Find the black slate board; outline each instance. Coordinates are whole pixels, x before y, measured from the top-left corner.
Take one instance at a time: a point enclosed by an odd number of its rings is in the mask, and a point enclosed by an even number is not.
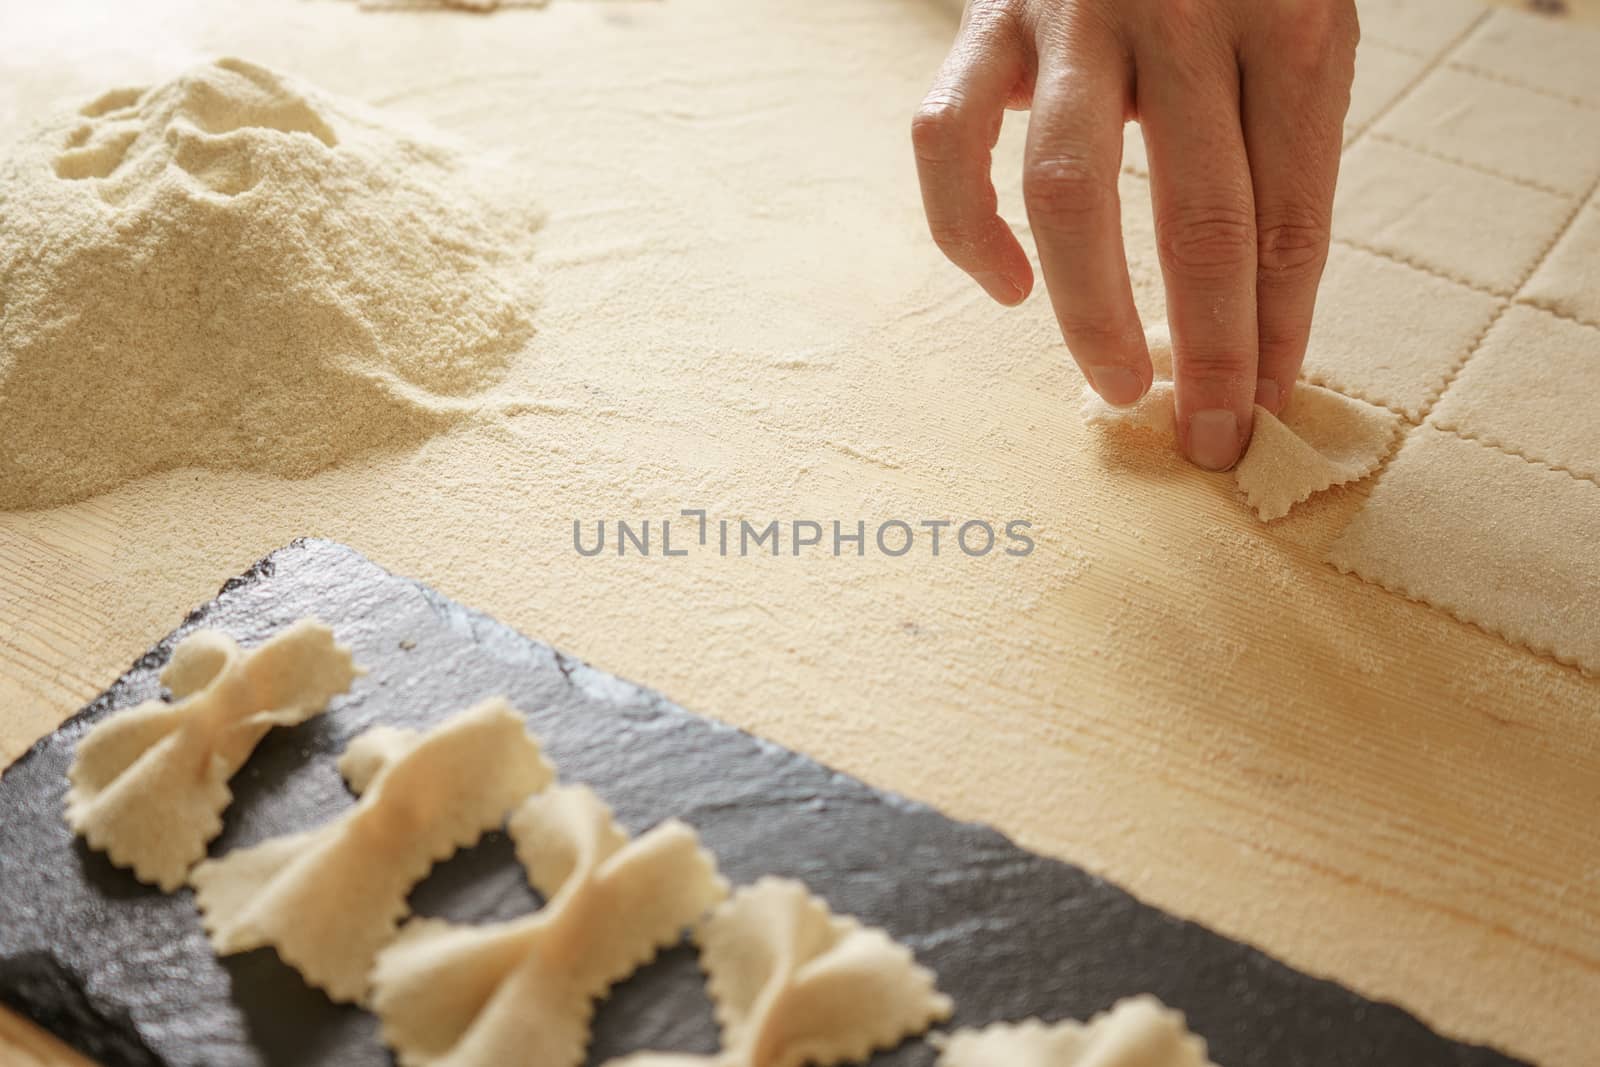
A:
[[[1375,1003],[1154,908],[1075,867],[1025,852],[991,829],[953,821],[924,806],[868,787],[791,752],[690,714],[657,695],[584,665],[330,542],[299,541],[265,559],[193,614],[94,702],[0,775],[0,999],[108,1065],[387,1065],[370,1016],[312,993],[268,949],[218,961],[204,939],[188,890],[168,897],[142,886],[70,837],[60,815],[73,745],[98,718],[160,693],[157,674],[177,639],[199,626],[216,627],[251,645],[304,615],[325,620],[369,672],[326,713],[299,728],[272,731],[234,782],[236,796],[213,854],[319,824],[350,803],[333,763],[348,740],[376,722],[427,726],[483,697],[503,693],[524,710],[566,780],[593,784],[634,832],[676,815],[696,826],[738,884],[769,873],[801,878],[840,911],[887,928],[936,971],[957,1005],[956,1026],[1027,1017],[1086,1017],[1126,995],[1149,991],[1184,1011],[1224,1067],[1485,1067],[1515,1063],[1498,1052],[1447,1041],[1395,1006]],[[692,951],[676,948],[619,988],[597,1015],[591,1063],[643,1048],[711,1052],[717,1037]],[[510,919],[537,906],[505,837],[495,835],[439,867],[412,897],[417,911],[462,920]],[[872,1061],[882,1067],[928,1067],[936,1054],[920,1040]]]

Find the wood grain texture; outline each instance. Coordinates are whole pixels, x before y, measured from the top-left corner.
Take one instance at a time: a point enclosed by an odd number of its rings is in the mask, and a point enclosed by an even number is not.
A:
[[[607,121],[555,130],[575,165],[527,156],[552,202],[589,203],[596,181],[681,166],[694,154],[714,177],[695,196],[774,188],[778,222],[723,218],[727,238],[702,251],[704,221],[644,192],[629,225],[661,236],[658,250],[577,217],[557,217],[542,255],[552,264],[539,386],[579,410],[338,470],[286,492],[261,478],[179,472],[65,509],[0,516],[0,761],[51,729],[226,577],[297,534],[333,535],[472,604],[688,704],[1106,874],[1153,902],[1419,1013],[1437,1028],[1563,1067],[1586,1067],[1600,1040],[1600,852],[1592,828],[1600,800],[1600,688],[1591,680],[1328,568],[1320,560],[1366,489],[1337,490],[1265,529],[1238,508],[1226,487],[1163,455],[1115,449],[1082,432],[1070,410],[1076,390],[1041,300],[1009,316],[981,303],[928,252],[904,158],[903,118],[948,38],[948,25],[891,2],[877,9],[749,2],[707,32],[702,0],[674,0],[641,17],[692,55],[764,40],[772,20],[837,89],[804,108],[785,106],[779,54],[740,84],[798,143],[827,144],[847,110],[886,145],[848,160],[809,158],[806,183],[751,152],[753,104],[640,119],[670,77],[616,103],[576,40],[641,70],[659,61],[637,38],[574,1],[525,20],[468,20],[432,36],[407,19],[375,23],[346,5],[300,5],[259,33],[243,7],[191,15],[190,48],[225,52],[250,27],[252,55],[484,138],[551,142],[552,130],[519,128],[507,115],[540,76],[599,103]],[[574,559],[565,541],[572,515],[666,513],[707,503],[756,516],[806,507],[820,517],[1029,513],[1043,533],[1030,569],[928,561],[683,560],[681,568]],[[105,71],[38,47],[0,111],[19,120],[42,100],[104,87]],[[794,236],[781,215],[868,233],[833,266],[765,263]],[[662,293],[724,289],[732,268],[774,338],[724,318],[683,317]],[[1147,318],[1162,314],[1144,184],[1124,181],[1136,291]],[[86,52],[124,81],[166,72],[172,57],[97,45]],[[391,67],[365,67],[317,41],[383,34]],[[429,516],[491,497],[504,521],[439,530]],[[998,177],[1006,217],[1019,218],[1016,127],[1008,126]],[[494,35],[516,40],[517,68],[485,66]],[[651,335],[622,334],[629,306],[653,316]],[[1574,17],[1600,17],[1600,0],[1568,0]],[[540,460],[499,469],[535,441]],[[538,581],[507,578],[533,560]]]
[[[9,1067],[93,1067],[92,1062],[3,1006],[0,1006],[0,1059]]]

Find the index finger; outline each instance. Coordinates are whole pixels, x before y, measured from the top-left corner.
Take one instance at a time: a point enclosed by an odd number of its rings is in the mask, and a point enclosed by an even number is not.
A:
[[[1007,305],[1020,302],[1032,287],[1032,271],[1022,247],[997,210],[997,195],[990,176],[991,154],[1010,93],[1025,73],[1026,63],[1019,40],[1004,15],[969,10],[952,50],[913,121],[912,135],[926,215],[933,239],[949,259],[979,282],[993,298]]]

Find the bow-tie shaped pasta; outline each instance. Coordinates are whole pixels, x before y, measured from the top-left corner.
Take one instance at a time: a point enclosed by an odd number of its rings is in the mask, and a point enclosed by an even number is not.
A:
[[[384,1038],[406,1067],[475,1067],[486,1064],[530,1063],[545,1067],[579,1067],[584,1059],[594,1001],[682,936],[684,930],[727,896],[727,884],[717,873],[715,860],[687,825],[668,820],[633,841],[614,821],[610,809],[587,787],[560,787],[528,799],[508,825],[532,884],[549,902],[540,910],[516,921],[465,927],[435,920],[413,920],[379,957],[373,975],[372,1005],[382,1021]]]
[[[934,976],[882,930],[864,927],[851,917],[836,917],[799,882],[768,878],[738,892],[707,919],[699,934],[701,959],[723,1034],[723,1051],[713,1057],[647,1052],[612,1061],[607,1067],[820,1067],[864,1061],[876,1051],[892,1047],[951,1014],[952,1001],[936,990]]]
[[[119,866],[131,868],[136,877],[167,892],[176,890],[222,828],[222,815],[233,797],[228,783],[271,727],[296,725],[321,712],[333,696],[346,690],[359,673],[348,649],[335,643],[331,630],[313,620],[302,620],[248,652],[222,633],[202,629],[178,643],[160,677],[176,702],[150,701],[112,715],[94,726],[79,743],[68,776],[65,816],[69,826]]]
[[[946,1038],[938,1067],[1212,1067],[1204,1041],[1187,1030],[1182,1014],[1166,1008],[1154,996],[1144,995],[1123,1000],[1085,1024],[1071,1021],[1050,1025],[1034,1020],[1016,1024],[998,1024],[979,1030],[963,1030]]]
[[[518,803],[554,780],[554,772],[518,713],[502,698],[493,698],[464,711],[425,734],[379,726],[354,739],[341,759],[340,770],[362,797],[354,807],[318,829],[276,838],[198,865],[190,875],[207,932],[221,956],[270,945],[311,984],[338,1001],[357,1001],[365,994],[375,954],[390,940],[407,909],[407,893],[438,862],[498,826]]]

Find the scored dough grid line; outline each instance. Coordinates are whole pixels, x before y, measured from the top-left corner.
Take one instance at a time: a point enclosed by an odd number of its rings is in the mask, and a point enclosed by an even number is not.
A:
[[[1340,394],[1347,397],[1388,411],[1410,425],[1420,425],[1421,417],[1414,417],[1404,410],[1392,404],[1369,395],[1364,390],[1351,386],[1333,383],[1320,373],[1306,372],[1305,380],[1310,383]]]
[[[1343,150],[1346,154],[1366,136],[1375,141],[1394,144],[1444,162],[1572,200],[1572,211],[1510,292],[1498,292],[1421,262],[1345,238],[1336,238],[1337,243],[1375,255],[1502,301],[1485,329],[1467,347],[1432,398],[1424,405],[1416,419],[1400,413],[1413,428],[1423,423],[1453,385],[1491,331],[1514,305],[1540,307],[1536,302],[1518,296],[1580,217],[1585,205],[1600,192],[1600,174],[1596,176],[1585,193],[1577,197],[1467,163],[1419,147],[1403,139],[1375,132],[1374,127],[1415,92],[1425,79],[1443,66],[1463,68],[1477,74],[1470,64],[1457,62],[1453,57],[1493,14],[1486,7],[1468,26],[1434,56],[1405,87],[1376,112],[1347,142]],[[1437,428],[1533,464],[1565,473],[1600,489],[1600,483],[1549,462],[1436,422]],[[1531,88],[1509,78],[1497,77],[1490,80],[1526,89]],[[1595,325],[1573,320],[1593,329]]]
[[[1550,471],[1565,474],[1576,480],[1592,484],[1600,489],[1600,479],[1551,462],[1508,445],[1494,437],[1465,430],[1456,425],[1435,420],[1429,424],[1434,428],[1475,443],[1506,455],[1522,459],[1531,464]]]
[[[1419,426],[1427,422],[1432,412],[1454,384],[1470,360],[1481,348],[1488,336],[1513,305],[1514,301],[1507,301],[1496,308],[1489,321],[1478,334],[1465,348],[1450,370],[1446,374],[1438,389],[1428,401],[1419,409],[1419,417],[1412,426]]]
[[[1367,134],[1371,140],[1403,148],[1411,152],[1500,180],[1525,187],[1564,200],[1573,199],[1573,193],[1534,180],[1500,171],[1482,164],[1473,162],[1433,149],[1418,145],[1404,138],[1373,129]]]
[[[1353,249],[1384,258],[1390,261],[1500,301],[1510,301],[1515,299],[1515,292],[1498,290],[1453,274],[1448,271],[1403,254],[1377,247],[1355,239],[1346,237],[1334,237],[1333,242]]]
[[[1589,110],[1600,111],[1600,104],[1581,96],[1564,94],[1523,82],[1510,76],[1481,67],[1467,60],[1453,59],[1446,64],[1449,68],[1556,100]]]
[[[1576,201],[1568,217],[1549,240],[1533,265],[1525,271],[1514,291],[1520,293],[1549,258],[1555,248],[1579,219],[1585,206],[1600,190],[1600,175],[1596,175],[1585,194]],[[1423,413],[1425,418],[1444,396],[1459,377],[1461,372],[1482,346],[1484,338],[1512,307],[1517,305],[1534,306],[1514,296],[1509,302],[1497,310],[1489,327],[1461,360],[1439,394]],[[1512,456],[1518,453],[1506,452]]]
[[[1459,34],[1423,64],[1422,68],[1387,102],[1375,111],[1364,124],[1359,125],[1343,146],[1342,153],[1346,153],[1376,125],[1414,92],[1424,80],[1448,61],[1452,53],[1459,49],[1484,23],[1489,18],[1491,11],[1485,7]],[[1391,48],[1414,56],[1424,55],[1409,49],[1386,45]]]
[[[1537,309],[1563,321],[1595,331],[1600,331],[1600,321],[1591,321],[1553,306],[1550,301],[1536,298],[1518,296],[1514,301],[1523,306]]]
[[[1428,418],[1512,307],[1523,305],[1550,312],[1535,301],[1520,296],[1569,231],[1577,224],[1586,205],[1600,194],[1600,174],[1596,175],[1585,193],[1573,200],[1569,215],[1509,293],[1498,292],[1405,257],[1345,239],[1336,239],[1340,244],[1373,254],[1500,301],[1488,324],[1467,347],[1438,390],[1414,419],[1401,415],[1409,425],[1399,441],[1425,424],[1479,447],[1522,460],[1531,466],[1559,472],[1600,492],[1600,482],[1484,437]],[[1381,108],[1345,143],[1345,152],[1371,133],[1373,141],[1392,143],[1427,156],[1516,183],[1516,179],[1421,149],[1401,139],[1372,132],[1376,124],[1414,93],[1423,81],[1443,65],[1500,83],[1537,92],[1541,91],[1510,78],[1488,75],[1452,57],[1491,16],[1487,8],[1398,93]],[[1498,623],[1470,617],[1457,609],[1416,594],[1404,585],[1372,579],[1358,572],[1340,567],[1341,572],[1426,606],[1544,660],[1583,672],[1583,664],[1510,636]],[[1398,449],[1394,448],[1371,477],[1374,489],[1381,481]],[[1600,328],[1565,315],[1559,316],[1591,329]],[[1547,189],[1539,190],[1569,199],[1570,195]],[[1545,96],[1567,99],[1564,95],[1544,92]],[[1524,181],[1517,183],[1537,189],[1537,184]]]
[[[1589,671],[1580,661],[1559,654],[1547,647],[1536,646],[1523,640],[1511,637],[1500,624],[1487,622],[1470,616],[1454,606],[1440,603],[1417,594],[1402,581],[1370,578],[1353,569],[1348,570],[1326,559],[1325,564],[1344,574],[1434,611],[1438,611],[1460,623],[1533,657],[1589,676]],[[1481,447],[1480,443],[1465,437],[1461,438]]]

